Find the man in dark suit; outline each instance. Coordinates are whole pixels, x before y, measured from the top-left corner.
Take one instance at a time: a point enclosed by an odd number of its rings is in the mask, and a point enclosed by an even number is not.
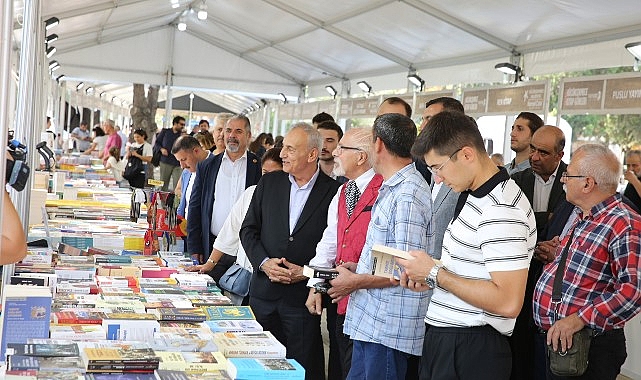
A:
[[[536,130],[532,137],[530,145],[530,163],[531,167],[520,172],[513,174],[512,177],[522,190],[530,202],[535,215],[537,230],[537,242],[545,240],[545,231],[555,209],[558,203],[565,201],[565,194],[561,180],[562,173],[566,171],[567,165],[562,161],[565,138],[564,133],[556,126],[543,126]],[[545,376],[544,372],[537,374],[535,367],[535,337],[536,333],[532,313],[532,298],[535,284],[542,272],[543,265],[549,262],[547,257],[535,254],[529,268],[524,303],[515,325],[514,332],[510,340],[513,353],[512,379],[538,379],[540,375]],[[538,370],[544,371],[544,366]]]
[[[214,269],[209,273],[217,282],[222,275],[236,260],[233,256],[226,255],[217,262],[211,261],[210,253],[215,239],[223,224],[230,212],[232,206],[239,198],[247,187],[257,184],[261,176],[261,167],[259,159],[252,153],[246,150],[251,136],[251,130],[250,121],[244,116],[236,116],[228,120],[224,130],[226,149],[222,154],[212,155],[197,165],[196,175],[188,207],[187,236],[187,247],[192,257],[202,264],[206,260],[214,264]]]
[[[320,316],[310,314],[305,306],[308,292],[301,269],[315,256],[314,248],[321,238],[327,223],[328,206],[340,185],[321,171],[318,166],[318,157],[323,145],[321,135],[313,126],[302,123],[294,126],[285,137],[281,153],[284,171],[266,174],[258,184],[240,232],[241,241],[254,268],[250,289],[250,304],[259,323],[287,347],[287,357],[297,360],[306,370],[306,379],[324,379],[323,349],[320,331]]]

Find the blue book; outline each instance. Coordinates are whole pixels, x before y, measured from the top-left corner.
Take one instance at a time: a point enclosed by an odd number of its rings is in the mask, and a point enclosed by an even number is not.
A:
[[[49,332],[52,296],[49,287],[17,285],[5,285],[3,290],[2,299],[3,310],[2,315],[3,328],[2,329],[1,350],[0,357],[5,357],[8,343],[27,343],[27,340],[33,338],[49,338]]]
[[[244,358],[229,358],[227,371],[231,378],[238,380],[262,380],[266,379],[277,380],[305,380],[305,370],[300,364],[293,359],[266,359]]]

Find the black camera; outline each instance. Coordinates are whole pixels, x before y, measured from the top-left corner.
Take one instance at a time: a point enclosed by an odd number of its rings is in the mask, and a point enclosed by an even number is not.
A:
[[[6,183],[13,187],[16,191],[21,191],[24,189],[29,178],[30,169],[26,162],[27,148],[26,146],[17,140],[13,139],[13,131],[9,131],[9,135],[7,151],[14,160],[6,159]]]
[[[329,282],[323,281],[324,282],[319,282],[314,284],[313,287],[316,293],[326,294],[331,287],[331,285]]]

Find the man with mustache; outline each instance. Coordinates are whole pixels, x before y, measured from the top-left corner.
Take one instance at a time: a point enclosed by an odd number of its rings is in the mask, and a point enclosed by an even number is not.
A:
[[[320,242],[316,247],[316,256],[310,261],[310,265],[330,268],[339,265],[356,265],[363,247],[371,215],[371,211],[383,179],[381,175],[373,173],[372,165],[371,146],[372,132],[371,128],[354,128],[347,131],[333,151],[334,163],[334,175],[345,176],[349,181],[339,189],[329,205],[327,227]],[[336,339],[342,370],[342,379],[346,378],[351,365],[352,342],[349,337],[342,332],[348,300],[348,296],[333,304],[338,304],[337,316],[335,322]],[[311,314],[321,314],[323,306],[321,293],[316,292],[312,285],[323,280],[311,279],[307,282],[310,289],[306,305]],[[350,212],[347,197],[353,198],[353,207]],[[327,306],[328,323],[331,323],[329,315],[332,306]]]
[[[224,130],[224,136],[226,148],[222,154],[212,155],[197,165],[196,175],[188,208],[187,247],[193,258],[202,264],[206,261],[215,265],[210,274],[217,282],[227,269],[235,260],[234,256],[225,255],[218,262],[209,257],[214,241],[231,210],[232,205],[237,201],[247,187],[257,184],[261,176],[261,167],[259,159],[246,149],[251,137],[251,128],[249,118],[239,115],[228,120]]]

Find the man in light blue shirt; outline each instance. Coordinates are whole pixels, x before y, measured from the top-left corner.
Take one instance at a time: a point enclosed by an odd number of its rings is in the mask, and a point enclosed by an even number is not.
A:
[[[337,267],[340,274],[332,283],[330,295],[337,300],[351,293],[346,315],[344,331],[354,341],[351,368],[347,379],[404,379],[409,355],[421,355],[424,330],[423,316],[427,309],[429,292],[414,293],[398,286],[393,286],[389,279],[371,275],[373,267],[371,249],[374,244],[380,244],[406,251],[424,247],[426,251],[431,252],[431,197],[428,184],[416,169],[411,157],[410,150],[417,133],[416,126],[410,118],[400,114],[383,114],[375,120],[373,128],[373,162],[375,171],[383,176],[384,180],[373,208],[365,244],[356,268],[353,262]]]

